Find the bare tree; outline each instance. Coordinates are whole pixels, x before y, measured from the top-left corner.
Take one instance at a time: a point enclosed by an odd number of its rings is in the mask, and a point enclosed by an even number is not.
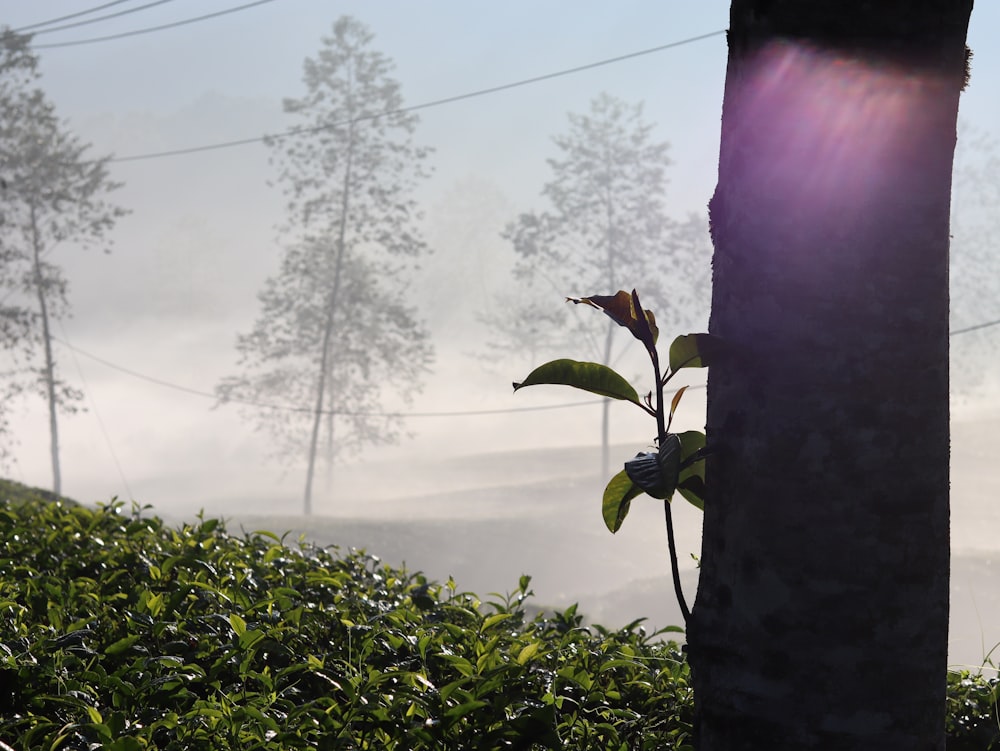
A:
[[[687,634],[696,708],[696,733],[701,751],[830,751],[944,749],[949,590],[949,458],[948,291],[949,203],[959,95],[965,75],[965,38],[973,1],[850,0],[732,1],[718,184],[710,206],[715,251],[710,333],[721,339],[725,354],[709,367],[705,520],[699,587]]]
[[[0,339],[3,348],[14,355],[14,365],[2,374],[8,378],[8,391],[35,390],[48,402],[50,446],[54,493],[61,493],[59,451],[58,412],[74,413],[83,394],[59,377],[53,349],[53,322],[70,315],[67,280],[60,266],[49,259],[54,247],[66,242],[79,246],[98,245],[109,251],[107,235],[125,210],[107,201],[107,195],[121,186],[109,178],[107,158],[87,158],[88,145],[80,143],[61,122],[41,89],[37,88],[37,59],[29,47],[30,37],[6,30],[0,33],[0,178],[3,182],[0,224]]]
[[[553,309],[561,295],[613,294],[617,289],[638,287],[649,307],[656,310],[667,330],[701,317],[690,308],[690,297],[679,303],[669,291],[680,288],[689,289],[696,281],[685,273],[699,265],[691,261],[699,255],[702,267],[708,262],[707,223],[702,219],[700,235],[692,231],[699,222],[696,216],[681,224],[668,217],[666,203],[668,143],[654,139],[654,126],[643,119],[642,105],[631,105],[605,93],[593,100],[588,114],[570,114],[568,132],[553,139],[561,155],[548,161],[552,176],[541,191],[550,209],[522,214],[504,230],[519,256],[513,271],[519,287],[519,305],[489,318],[497,335],[492,346],[522,352],[529,341],[538,347],[540,332],[563,331],[566,342],[590,342],[593,360],[609,365],[616,355],[615,344],[620,329],[612,321],[602,322],[571,309]],[[602,473],[608,474],[609,405],[606,400],[602,416]],[[702,309],[707,311],[708,278],[702,278]]]
[[[305,96],[284,101],[285,110],[301,122],[293,135],[270,139],[287,199],[288,222],[280,238],[285,247],[281,268],[259,294],[261,312],[251,332],[236,339],[242,375],[225,379],[216,390],[221,401],[232,400],[296,405],[297,410],[254,408],[252,418],[276,437],[276,450],[287,457],[307,455],[304,511],[311,514],[314,476],[321,439],[325,441],[328,467],[341,455],[365,446],[389,443],[399,438],[400,418],[380,412],[385,389],[392,388],[407,402],[420,388],[419,378],[428,370],[433,355],[427,334],[408,302],[407,286],[419,256],[428,250],[416,226],[420,214],[411,193],[426,173],[421,165],[429,152],[411,143],[417,117],[400,112],[402,101],[399,84],[388,75],[393,67],[388,57],[370,49],[372,34],[360,23],[346,16],[337,21],[316,57],[306,59],[304,70]]]

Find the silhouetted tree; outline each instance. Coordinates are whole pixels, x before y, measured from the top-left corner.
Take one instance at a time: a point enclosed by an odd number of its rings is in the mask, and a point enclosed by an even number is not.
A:
[[[69,243],[84,247],[96,244],[109,249],[106,236],[125,211],[106,200],[107,195],[121,185],[109,179],[107,158],[89,159],[86,154],[89,146],[80,142],[57,117],[54,107],[37,86],[37,59],[29,47],[30,37],[4,29],[0,35],[0,232],[0,346],[14,357],[1,374],[7,379],[5,398],[27,390],[36,390],[48,403],[53,492],[61,493],[58,423],[58,412],[73,413],[83,394],[59,378],[53,348],[52,323],[69,315],[68,282],[60,266],[50,260],[49,255],[58,244]],[[0,413],[0,431],[7,426]]]
[[[428,150],[414,146],[411,137],[418,118],[399,111],[403,104],[399,84],[388,75],[393,65],[387,57],[370,49],[372,34],[360,23],[345,16],[336,22],[317,56],[305,60],[305,96],[284,101],[284,109],[301,122],[293,135],[270,139],[288,202],[288,224],[281,238],[285,248],[281,267],[259,294],[261,313],[250,333],[239,336],[236,344],[243,375],[227,378],[216,389],[220,399],[299,405],[301,410],[255,409],[251,416],[275,436],[280,453],[308,456],[303,509],[311,513],[314,472],[321,434],[324,428],[328,463],[344,452],[395,441],[399,434],[400,418],[378,412],[385,389],[394,388],[407,401],[420,387],[419,380],[433,357],[427,333],[417,320],[406,290],[415,259],[428,250],[415,225],[420,215],[411,193],[425,173],[421,167]]]
[[[859,0],[733,0],[718,183],[710,208],[715,251],[710,332],[724,341],[726,357],[709,368],[707,427],[709,455],[700,584],[687,635],[696,698],[698,747],[703,751],[821,749],[828,751],[943,749],[947,652],[949,539],[948,261],[951,172],[971,0],[886,0],[878,4]]]
[[[702,219],[699,248],[696,216],[681,224],[668,217],[666,203],[668,144],[654,139],[653,126],[643,119],[642,105],[631,105],[604,93],[593,100],[588,114],[569,114],[569,132],[554,138],[560,157],[548,160],[552,176],[541,190],[550,207],[546,211],[524,213],[504,230],[519,256],[513,272],[521,287],[519,296],[532,298],[489,318],[497,335],[493,346],[524,352],[529,341],[538,347],[541,332],[563,331],[566,342],[590,341],[593,360],[609,365],[615,356],[614,344],[620,328],[612,321],[603,322],[570,308],[557,309],[534,296],[532,287],[552,301],[559,301],[559,295],[610,294],[621,288],[639,287],[644,302],[659,315],[666,331],[698,317],[687,299],[680,303],[669,292],[695,282],[686,272],[708,260],[707,225]],[[605,401],[602,417],[602,475],[608,475],[609,403]],[[707,282],[702,289],[707,301]]]

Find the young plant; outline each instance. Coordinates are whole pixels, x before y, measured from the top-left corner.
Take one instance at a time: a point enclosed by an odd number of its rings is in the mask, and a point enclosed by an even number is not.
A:
[[[535,368],[523,381],[512,384],[515,391],[530,385],[547,384],[567,385],[603,396],[633,403],[655,419],[657,425],[656,452],[641,452],[625,464],[623,470],[610,479],[603,494],[602,515],[609,530],[614,534],[621,527],[634,498],[644,493],[663,501],[673,582],[680,609],[686,624],[689,611],[681,588],[670,502],[676,491],[699,509],[704,509],[704,459],[707,453],[705,434],[700,431],[670,432],[673,417],[687,386],[682,387],[673,394],[668,407],[664,395],[666,385],[683,368],[708,366],[710,354],[716,350],[715,341],[709,334],[691,334],[679,336],[670,344],[666,372],[662,370],[657,347],[658,331],[653,313],[642,308],[637,292],[618,291],[614,296],[595,296],[566,299],[576,304],[585,304],[601,310],[641,342],[650,358],[654,375],[654,388],[642,398],[633,386],[613,369],[603,364],[565,359],[555,360]]]

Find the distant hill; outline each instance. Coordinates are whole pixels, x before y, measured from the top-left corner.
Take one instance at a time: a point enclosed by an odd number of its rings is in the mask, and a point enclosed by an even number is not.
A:
[[[73,499],[56,494],[51,491],[26,485],[9,479],[0,478],[0,500],[18,504],[34,500],[42,500],[52,502],[60,501],[66,504],[79,505]]]

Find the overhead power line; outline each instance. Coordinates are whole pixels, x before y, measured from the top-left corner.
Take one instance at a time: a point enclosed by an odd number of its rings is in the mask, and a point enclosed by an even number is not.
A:
[[[71,354],[79,376],[84,388],[85,397],[90,405],[117,470],[121,481],[129,496],[133,496],[109,433],[99,411],[95,400],[90,390],[75,351],[71,350]],[[62,321],[57,319],[57,323],[64,338],[68,339]]]
[[[91,24],[127,15],[160,5],[176,1],[174,0],[156,0],[143,5],[90,19],[44,29],[33,33],[35,36]]]
[[[81,11],[63,16],[32,24],[21,27],[13,30],[18,33],[21,33],[31,29],[49,25],[58,22],[75,18],[128,2],[132,0],[116,0]]]
[[[974,325],[955,330],[949,332],[949,336],[954,336],[994,326],[1000,325],[1000,319],[995,320]]]
[[[589,400],[551,405],[495,409],[424,412],[398,412],[335,410],[320,410],[320,414],[329,414],[351,416],[418,418],[464,417],[553,410],[601,404],[604,400]],[[81,349],[62,339],[53,336],[54,340],[71,350],[109,368],[141,380],[174,390],[218,401],[218,394],[188,387],[158,378],[130,369]],[[314,408],[283,404],[266,403],[243,399],[230,398],[224,401],[258,408],[294,412],[316,413]],[[948,332],[950,337],[977,330],[1000,325],[1000,319]],[[690,390],[704,388],[704,385],[691,385]]]
[[[588,400],[551,405],[497,409],[421,412],[397,412],[336,410],[320,410],[319,414],[329,414],[349,416],[419,418],[462,417],[525,412],[543,411],[601,404],[604,400]],[[219,401],[218,395],[213,393],[180,385],[138,372],[124,367],[76,347],[61,339],[53,336],[54,340],[76,353],[95,361],[112,369],[142,380],[167,388]],[[265,409],[315,414],[315,408],[283,404],[264,403],[251,400],[230,398],[224,401]]]
[[[264,142],[271,139],[280,139],[296,135],[314,133],[355,123],[374,120],[384,117],[413,112],[484,96],[585,71],[693,43],[724,34],[723,29],[654,47],[554,72],[495,86],[438,99],[418,104],[318,126],[291,129],[277,134],[238,139],[191,147],[110,158],[108,162],[127,162],[191,154]]]
[[[106,41],[145,34],[190,24],[233,13],[274,1],[275,0],[256,0],[256,1],[216,12],[161,25],[98,37],[54,43],[31,45],[36,49],[47,49],[81,45]],[[169,0],[160,0],[164,2]]]

